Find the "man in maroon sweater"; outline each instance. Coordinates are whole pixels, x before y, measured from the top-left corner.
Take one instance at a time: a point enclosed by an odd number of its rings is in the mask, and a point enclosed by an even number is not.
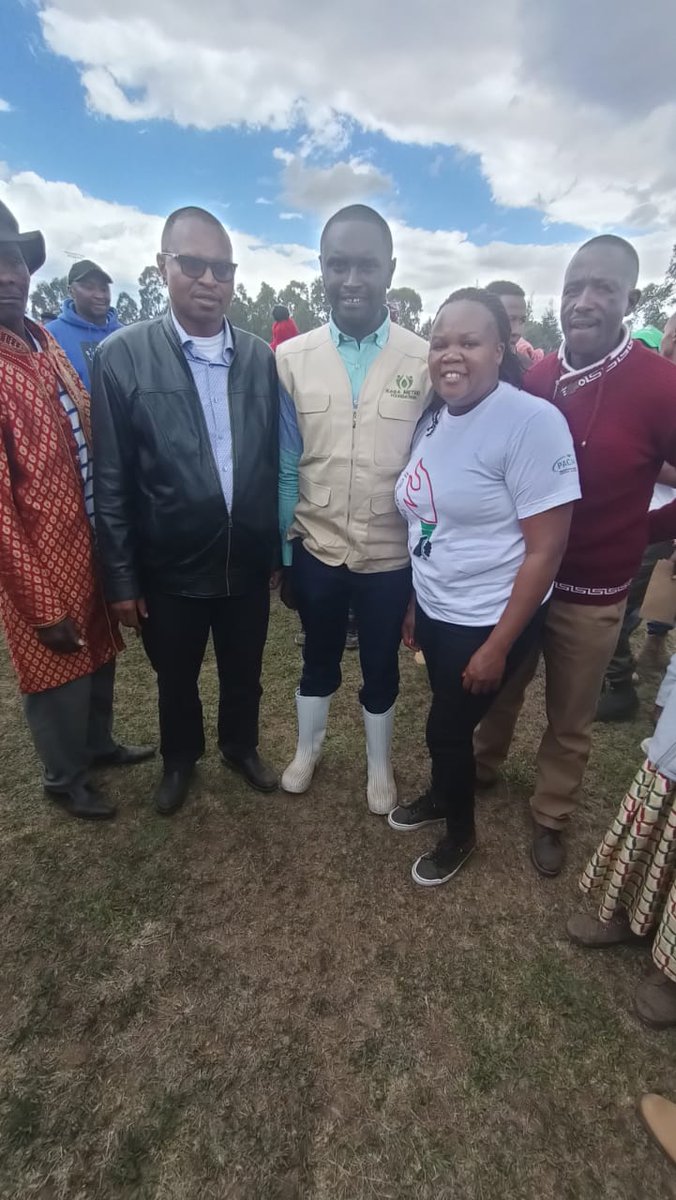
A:
[[[630,337],[623,320],[637,304],[638,256],[625,240],[609,235],[593,238],[575,254],[565,275],[560,318],[565,340],[558,354],[551,354],[526,374],[524,388],[556,404],[568,420],[577,453],[582,495],[574,509],[569,542],[550,603],[542,645],[546,671],[547,726],[537,757],[537,780],[531,803],[534,822],[532,861],[541,875],[556,876],[564,864],[564,848],[560,834],[576,810],[590,747],[592,725],[604,675],[617,641],[629,587],[647,543],[676,536],[676,503],[648,515],[653,488],[664,461],[676,465],[676,367]],[[478,731],[476,749],[479,781],[490,783],[507,755],[525,691],[538,663],[536,653],[503,690]]]

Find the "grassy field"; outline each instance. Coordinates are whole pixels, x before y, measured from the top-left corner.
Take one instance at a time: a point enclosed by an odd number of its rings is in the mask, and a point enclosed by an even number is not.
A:
[[[586,954],[566,943],[565,919],[578,904],[577,875],[633,774],[648,716],[636,725],[598,730],[588,781],[588,799],[571,843],[570,867],[559,881],[543,882],[529,866],[527,798],[541,716],[541,695],[532,694],[503,786],[479,802],[480,853],[454,883],[430,893],[412,886],[411,859],[430,845],[429,834],[397,835],[365,809],[365,770],[355,655],[348,658],[342,692],[334,704],[324,760],[308,796],[259,798],[220,765],[214,744],[215,672],[209,660],[202,679],[210,742],[192,803],[173,820],[159,818],[148,802],[158,765],[104,776],[102,782],[121,807],[117,823],[97,828],[70,820],[45,803],[5,654],[0,661],[0,1032],[0,1196],[20,1200],[311,1200],[655,1200],[676,1196],[676,1175],[650,1143],[635,1115],[635,1100],[644,1089],[676,1094],[676,1040],[644,1030],[631,1015],[632,991],[650,961],[642,950]],[[280,768],[293,752],[293,698],[299,661],[292,616],[275,609],[266,660],[262,747]],[[403,683],[396,730],[396,765],[402,797],[413,798],[425,782],[424,720],[427,702],[425,672],[402,653]],[[129,740],[156,739],[154,680],[136,643],[120,660],[117,734]]]

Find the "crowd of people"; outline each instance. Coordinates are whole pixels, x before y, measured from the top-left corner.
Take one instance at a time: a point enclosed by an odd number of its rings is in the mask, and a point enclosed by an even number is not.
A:
[[[162,770],[154,795],[156,811],[170,816],[186,803],[205,744],[199,677],[207,643],[213,638],[219,681],[218,746],[224,763],[260,792],[304,793],[311,787],[324,742],[351,620],[358,630],[368,809],[401,833],[436,826],[438,842],[412,864],[412,880],[424,887],[446,884],[476,850],[474,803],[476,784],[490,785],[507,756],[527,686],[544,659],[547,726],[537,755],[531,860],[541,876],[555,877],[565,864],[565,832],[576,817],[599,700],[613,691],[611,659],[626,640],[637,617],[636,578],[645,589],[646,564],[669,554],[676,534],[676,491],[653,503],[655,487],[676,487],[676,316],[656,343],[631,334],[627,321],[638,302],[638,254],[629,242],[611,235],[595,236],[573,255],[563,280],[560,351],[544,356],[523,341],[527,300],[520,285],[505,280],[453,292],[436,313],[429,344],[399,323],[386,303],[396,266],[391,230],[377,211],[357,204],[333,214],[320,236],[320,262],[330,317],[322,327],[300,335],[287,307],[274,309],[273,348],[228,321],[237,269],[229,236],[213,214],[191,206],[166,220],[157,259],[169,296],[164,316],[121,328],[110,305],[110,275],[88,259],[72,266],[64,312],[45,327],[25,317],[30,277],[45,262],[45,241],[0,204],[0,610],[47,796],[78,818],[111,819],[115,809],[93,781],[92,768],[134,765],[154,755],[152,746],[126,746],[113,737],[114,670],[123,627],[138,631],[157,679]],[[675,699],[673,666],[659,695],[662,714],[639,774],[582,880],[585,891],[600,896],[600,915],[571,920],[570,937],[587,947],[652,937],[660,994],[636,999],[643,1018],[661,1026],[676,1023]],[[274,588],[303,623],[303,663],[296,693],[297,746],[281,775],[258,752],[261,667]],[[432,694],[426,732],[431,778],[419,798],[400,797],[391,762],[401,639],[423,653]]]

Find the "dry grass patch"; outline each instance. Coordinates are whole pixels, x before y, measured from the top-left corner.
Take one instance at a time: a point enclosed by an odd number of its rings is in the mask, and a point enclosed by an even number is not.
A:
[[[205,667],[203,692],[211,722],[210,745],[193,802],[172,821],[156,816],[148,802],[158,766],[106,776],[106,785],[121,807],[116,825],[94,828],[72,822],[44,803],[7,663],[0,668],[2,749],[0,753],[0,936],[1,940],[0,1195],[25,1200],[401,1200],[657,1200],[676,1195],[676,1175],[653,1149],[634,1115],[635,1099],[646,1088],[676,1093],[674,1037],[647,1033],[631,1016],[631,996],[646,959],[634,951],[589,956],[570,947],[563,934],[567,914],[579,903],[575,877],[631,778],[647,723],[597,731],[587,802],[571,845],[571,869],[551,884],[536,878],[528,862],[528,790],[539,723],[539,694],[532,696],[503,785],[480,801],[480,853],[456,881],[432,895],[413,888],[408,871],[430,836],[397,836],[365,810],[363,745],[354,656],[346,656],[344,688],[333,705],[325,758],[308,796],[259,798],[220,765],[215,751],[213,662]],[[266,660],[263,745],[281,767],[294,742],[293,694],[298,665],[293,618],[276,608]],[[427,700],[424,671],[402,654],[403,692],[397,720],[396,763],[403,796],[413,797],[425,782],[424,722]],[[130,740],[156,737],[154,683],[137,644],[120,662],[117,730]]]

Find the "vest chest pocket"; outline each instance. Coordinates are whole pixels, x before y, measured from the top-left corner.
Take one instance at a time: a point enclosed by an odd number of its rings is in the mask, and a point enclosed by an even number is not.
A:
[[[329,458],[332,452],[332,432],[331,395],[326,392],[309,392],[299,392],[294,396],[298,425],[303,442],[304,453],[309,459]]]
[[[379,397],[375,437],[374,460],[377,465],[400,471],[406,463],[415,429],[422,410],[422,402],[419,394],[414,394],[410,399],[384,393]]]

